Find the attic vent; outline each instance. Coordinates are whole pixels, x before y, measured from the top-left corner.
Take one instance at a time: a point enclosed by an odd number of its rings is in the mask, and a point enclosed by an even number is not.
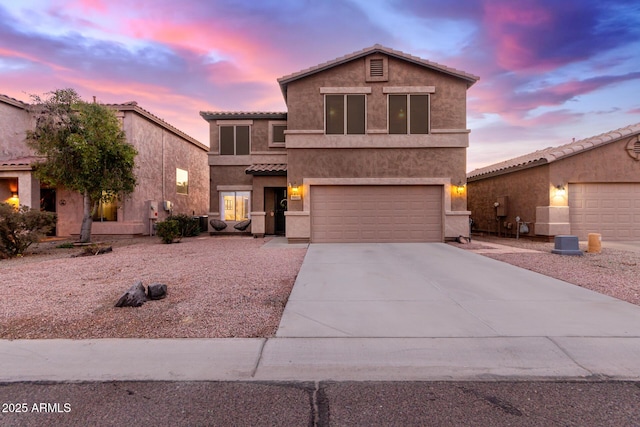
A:
[[[383,59],[371,59],[370,62],[370,76],[373,77],[384,77]]]
[[[636,160],[640,160],[640,137],[636,137],[631,140],[628,143],[626,147],[627,152],[630,156]]]
[[[387,57],[380,55],[373,55],[366,58],[365,79],[368,82],[383,82],[388,81],[388,64]]]

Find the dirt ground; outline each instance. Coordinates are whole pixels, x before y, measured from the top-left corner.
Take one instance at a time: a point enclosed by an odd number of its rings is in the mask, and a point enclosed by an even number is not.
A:
[[[267,240],[248,237],[219,237],[203,236],[184,239],[179,243],[163,245],[157,237],[108,240],[99,246],[112,246],[112,252],[99,255],[76,257],[86,249],[58,247],[65,241],[45,242],[23,257],[0,261],[0,339],[62,338],[191,338],[262,337],[274,334],[307,249],[262,248]],[[139,279],[146,286],[153,283],[167,284],[168,294],[165,299],[147,302],[140,307],[115,308],[115,304],[122,294]]]

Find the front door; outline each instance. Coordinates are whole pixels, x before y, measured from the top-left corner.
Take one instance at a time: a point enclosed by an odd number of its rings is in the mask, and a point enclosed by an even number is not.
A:
[[[285,235],[285,217],[284,213],[287,208],[287,202],[286,187],[266,187],[264,196],[266,216],[265,227],[265,234]]]
[[[40,193],[40,210],[48,212],[56,212],[56,188],[41,188]],[[47,235],[50,236],[56,236],[56,230],[55,225]]]
[[[274,194],[275,198],[275,225],[274,234],[279,235],[285,235],[285,212],[287,209],[287,199],[286,188],[275,188]]]

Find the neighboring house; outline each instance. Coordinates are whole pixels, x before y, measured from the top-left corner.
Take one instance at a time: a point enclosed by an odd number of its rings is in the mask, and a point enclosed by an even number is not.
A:
[[[211,180],[210,206],[211,232],[237,232],[232,225],[252,221],[247,231],[254,235],[285,234],[290,242],[436,242],[469,234],[465,186],[466,156],[469,130],[466,125],[466,91],[478,80],[476,76],[375,44],[371,47],[278,79],[288,111],[276,113],[244,112],[201,112],[201,116],[210,123],[211,150],[209,157]]]
[[[520,230],[516,223],[516,216],[526,223],[527,235],[548,238],[558,235],[576,235],[582,240],[586,240],[589,233],[600,233],[603,240],[640,240],[640,123],[600,135],[553,148],[549,148],[479,169],[468,173],[468,203],[477,230],[515,236]]]
[[[122,201],[102,204],[94,217],[91,235],[148,235],[152,233],[153,221],[165,219],[171,212],[202,216],[206,215],[209,202],[207,147],[140,107],[134,102],[109,106],[117,111],[128,141],[137,149],[138,154],[135,159],[138,184],[134,192]],[[32,164],[36,159],[25,143],[25,132],[33,127],[33,122],[27,110],[28,105],[0,94],[0,200],[55,212],[58,216],[56,236],[79,235],[83,212],[81,195],[61,188],[46,188],[32,175]]]

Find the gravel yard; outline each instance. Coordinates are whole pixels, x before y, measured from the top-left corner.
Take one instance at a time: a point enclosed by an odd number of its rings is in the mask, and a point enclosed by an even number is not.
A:
[[[572,256],[553,254],[554,243],[532,241],[524,239],[490,238],[484,237],[480,239],[473,238],[471,244],[451,244],[466,250],[482,250],[482,255],[552,277],[607,295],[635,304],[640,306],[640,253],[603,247],[601,253],[586,253],[582,256]],[[485,242],[511,246],[517,248],[535,250],[540,253],[501,253],[482,243]],[[580,248],[583,252],[587,250],[587,245],[581,243]]]
[[[41,244],[32,256],[0,261],[0,339],[70,338],[76,339],[118,337],[125,338],[262,337],[274,335],[307,249],[261,248],[267,239],[254,239],[250,237],[205,237],[185,238],[178,244],[161,244],[157,237],[115,240],[107,243],[113,246],[113,252],[95,256],[71,257],[83,250],[76,248],[66,249],[56,248],[61,242]],[[140,307],[115,308],[114,304],[125,291],[139,279],[146,286],[155,282],[168,285],[168,294],[165,299],[147,302]]]
[[[95,256],[71,257],[83,251],[78,248],[56,248],[61,242],[41,243],[32,253],[24,257],[0,261],[0,339],[71,338],[76,339],[99,338],[183,338],[269,337],[274,335],[306,251],[298,248],[262,247],[269,239],[256,239],[249,237],[204,237],[185,238],[178,244],[164,245],[155,237],[116,240],[105,243],[113,246],[113,252]],[[600,254],[586,254],[580,257],[551,254],[553,243],[532,242],[526,239],[474,239],[472,244],[451,244],[465,250],[480,251],[486,256],[566,281],[640,306],[640,253],[604,248]],[[168,284],[168,297],[162,300],[149,301],[139,308],[117,308],[113,305],[127,289],[139,279],[146,286],[153,283]],[[540,251],[536,253],[508,253],[490,248],[486,243],[495,243]]]

